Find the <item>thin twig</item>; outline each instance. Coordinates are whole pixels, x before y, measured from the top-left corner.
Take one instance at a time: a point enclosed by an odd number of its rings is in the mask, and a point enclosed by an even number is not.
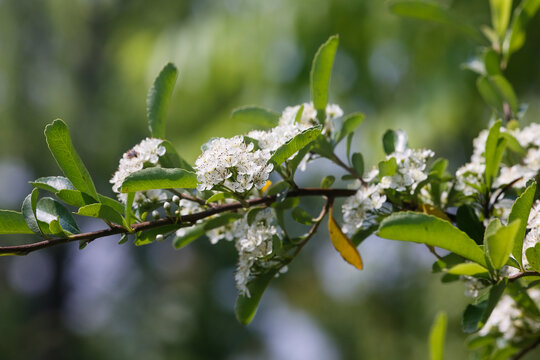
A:
[[[533,350],[539,345],[540,345],[540,337],[535,340],[535,341],[525,348],[523,349],[512,358],[512,360],[518,360],[522,358],[528,353]]]
[[[360,180],[363,185],[366,185],[366,181],[356,172],[356,170],[348,166],[340,160],[337,156],[338,155],[333,154],[333,159],[332,159],[336,164],[344,169],[357,179]]]
[[[168,225],[172,225],[176,224],[179,228],[188,224],[193,224],[199,220],[224,212],[261,205],[268,205],[276,201],[277,195],[273,195],[247,200],[243,202],[237,202],[226,204],[216,206],[197,213],[185,215],[181,217],[181,221],[176,217],[169,217],[163,218],[153,221],[147,221],[131,225],[134,232],[143,231]],[[51,247],[65,243],[79,241],[90,242],[96,239],[112,235],[129,233],[129,230],[119,225],[113,225],[107,229],[73,235],[63,238],[55,238],[29,244],[0,247],[0,255],[26,255],[31,252],[42,249]],[[287,197],[324,196],[329,198],[340,197],[347,197],[355,194],[357,190],[343,189],[302,188],[288,192]]]
[[[290,259],[283,265],[286,265],[292,261],[298,254],[307,243],[314,235],[317,231],[319,226],[324,218],[328,212],[333,201],[333,198],[329,198],[326,203],[318,217],[315,220],[315,222],[312,226],[306,236],[301,243],[298,244],[297,248]]]
[[[208,205],[204,199],[200,198],[184,193],[181,192],[175,189],[166,189],[176,195],[181,199],[184,199],[193,202],[197,203],[204,206],[208,206]]]

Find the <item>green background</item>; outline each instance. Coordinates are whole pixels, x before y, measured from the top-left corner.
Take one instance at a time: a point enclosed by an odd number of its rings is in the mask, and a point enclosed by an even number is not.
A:
[[[315,50],[333,33],[341,36],[331,84],[330,101],[341,105],[346,113],[361,111],[367,115],[355,138],[354,150],[363,152],[369,167],[382,157],[381,134],[390,127],[407,130],[411,147],[427,147],[449,159],[452,170],[469,159],[472,138],[487,124],[490,113],[475,89],[475,75],[459,68],[478,51],[475,44],[450,28],[392,16],[384,1],[186,0],[125,1],[117,0],[32,1],[2,0],[0,4],[0,208],[17,209],[31,189],[26,181],[60,173],[46,146],[42,128],[58,116],[67,122],[76,147],[93,176],[98,191],[112,196],[109,181],[123,152],[149,135],[145,118],[145,98],[152,81],[164,64],[170,61],[179,67],[179,79],[168,111],[167,136],[185,158],[193,163],[205,141],[214,136],[230,136],[250,130],[250,125],[230,121],[231,110],[242,105],[257,104],[276,110],[309,100],[309,71]],[[459,319],[467,301],[462,283],[440,284],[439,275],[430,275],[431,256],[424,247],[372,238],[360,246],[366,269],[359,273],[340,259],[323,229],[291,266],[288,273],[273,282],[252,325],[245,327],[236,323],[232,310],[236,294],[233,277],[236,255],[230,242],[212,246],[205,240],[175,252],[168,242],[137,248],[130,244],[116,245],[117,238],[100,239],[80,252],[76,245],[68,245],[18,258],[0,258],[0,359],[428,359],[427,340],[431,323],[438,309],[449,312],[446,359],[468,358]],[[521,100],[530,106],[524,122],[536,121],[540,113],[540,16],[529,24],[527,44],[513,56],[506,74]],[[477,26],[490,23],[488,1],[443,1],[461,18]],[[300,175],[302,184],[316,185],[323,172],[341,173],[323,161],[317,170]],[[3,244],[32,240],[24,237],[3,237]],[[85,222],[82,229],[94,229],[102,225],[98,222]],[[306,202],[304,208],[313,208],[320,203]]]

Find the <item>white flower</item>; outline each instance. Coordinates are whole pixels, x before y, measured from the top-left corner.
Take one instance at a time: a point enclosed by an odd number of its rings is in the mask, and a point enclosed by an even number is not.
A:
[[[254,187],[261,188],[265,185],[270,173],[273,169],[273,164],[266,164],[270,156],[269,152],[254,149],[253,143],[246,143],[242,136],[236,136],[232,138],[215,138],[211,140],[203,147],[204,151],[196,161],[195,168],[197,172],[197,178],[199,182],[198,188],[200,191],[207,190],[211,190],[214,186],[222,184],[233,191],[238,192],[250,191]]]
[[[304,103],[303,106],[304,106],[301,118],[297,123],[296,120],[296,115],[300,109],[301,105],[286,107],[279,120],[279,125],[288,125],[297,124],[303,130],[321,123],[317,120],[317,112],[312,103]],[[324,134],[331,132],[333,128],[333,124],[332,120],[343,116],[343,111],[337,104],[328,104],[325,110],[326,116],[324,123],[325,125],[322,132]]]
[[[237,238],[236,243],[236,248],[239,255],[239,259],[237,269],[235,276],[236,285],[241,295],[250,296],[247,286],[250,279],[253,265],[262,258],[272,253],[272,238],[277,232],[276,227],[272,224],[273,220],[271,209],[266,209],[259,212],[250,226],[245,218],[237,222],[236,233]]]
[[[356,194],[346,199],[342,207],[344,223],[344,232],[351,235],[355,233],[367,221],[371,221],[376,214],[375,210],[380,209],[386,200],[386,196],[381,194],[382,188],[378,185],[374,185],[362,186],[358,180],[356,185],[358,189]]]
[[[118,169],[109,182],[113,184],[112,188],[114,192],[119,193],[118,197],[124,204],[127,198],[127,194],[120,193],[120,189],[123,182],[130,174],[142,169],[146,166],[159,166],[158,162],[160,157],[164,155],[166,151],[165,147],[161,146],[162,140],[153,138],[146,138],[136,145],[130,150],[123,154],[123,156],[120,160]],[[145,194],[137,192],[135,201],[141,201],[146,199]],[[154,190],[150,195],[154,197],[159,197]]]
[[[381,179],[380,184],[383,189],[390,188],[400,191],[413,191],[419,183],[427,178],[427,174],[425,173],[427,160],[435,155],[433,151],[425,149],[405,149],[404,151],[390,154],[386,157],[387,160],[394,158],[397,164],[397,172],[392,176],[385,176]]]

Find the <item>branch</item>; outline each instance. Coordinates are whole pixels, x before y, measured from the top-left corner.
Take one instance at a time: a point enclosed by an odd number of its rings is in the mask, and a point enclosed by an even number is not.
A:
[[[277,195],[273,195],[247,200],[244,203],[238,202],[227,204],[219,205],[197,213],[182,216],[181,220],[175,217],[169,217],[163,218],[153,221],[146,221],[132,225],[133,232],[143,231],[164,226],[177,224],[179,228],[183,226],[188,226],[194,224],[199,220],[224,212],[261,205],[267,206],[276,201]],[[120,234],[127,234],[131,232],[121,226],[112,224],[109,228],[96,231],[72,235],[65,238],[59,238],[49,239],[34,243],[21,245],[7,246],[0,247],[0,255],[26,255],[34,251],[70,242],[81,241],[90,242],[96,239],[108,236]],[[355,194],[357,190],[343,189],[302,188],[288,192],[287,197],[324,196],[330,199],[337,197],[347,197]]]
[[[520,278],[524,277],[535,276],[540,276],[540,273],[539,273],[535,271],[524,271],[510,276],[508,277],[509,281],[513,282]]]

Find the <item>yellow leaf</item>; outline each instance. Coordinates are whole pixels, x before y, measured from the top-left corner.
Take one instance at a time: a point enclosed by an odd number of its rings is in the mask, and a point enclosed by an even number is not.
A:
[[[346,261],[357,268],[357,269],[362,270],[363,266],[362,260],[360,255],[356,248],[343,232],[333,217],[332,212],[332,207],[330,207],[329,214],[329,219],[328,224],[330,237],[333,244],[336,249]]]
[[[269,180],[267,180],[265,184],[261,190],[261,193],[265,193],[267,189],[271,186],[272,182]]]
[[[445,213],[439,209],[431,205],[427,204],[422,204],[419,206],[419,210],[428,215],[432,215],[439,218],[447,221],[451,221]]]

